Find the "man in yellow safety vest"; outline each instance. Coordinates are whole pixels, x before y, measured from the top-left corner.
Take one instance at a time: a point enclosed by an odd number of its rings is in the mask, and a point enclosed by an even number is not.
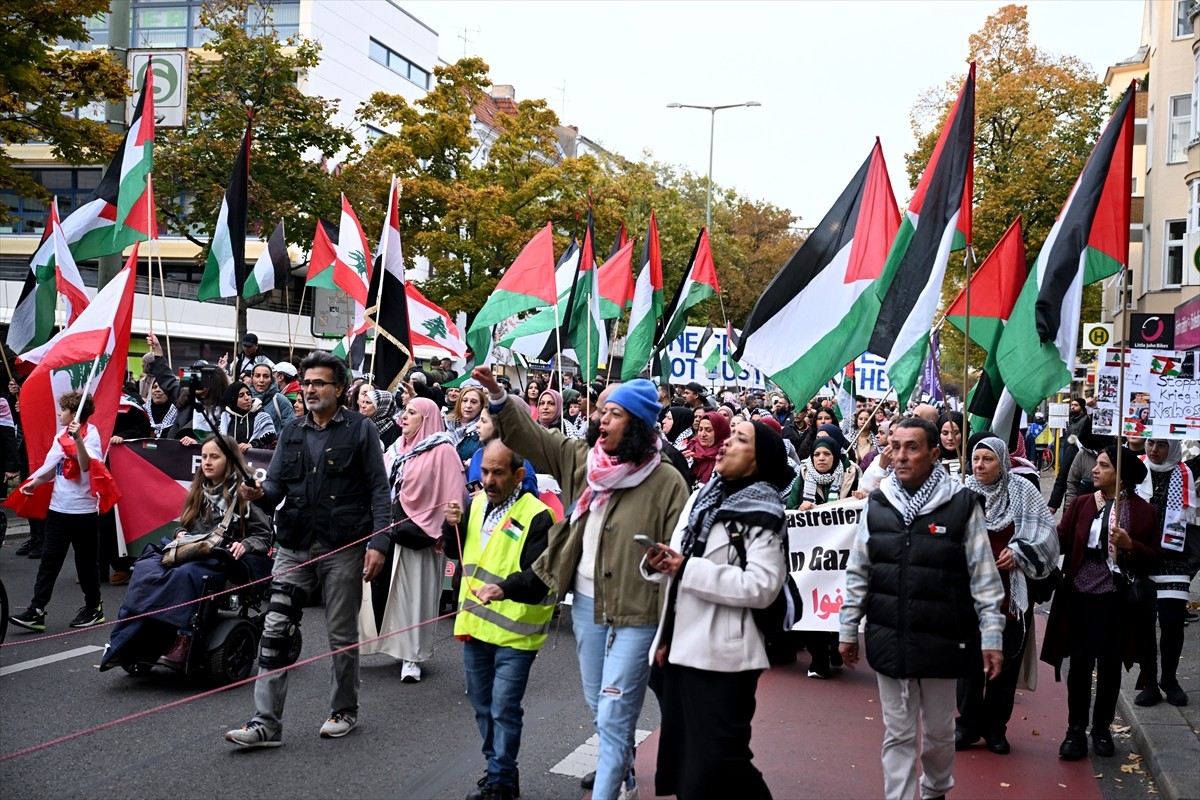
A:
[[[483,741],[487,772],[467,800],[509,800],[519,795],[517,759],[523,722],[522,702],[531,666],[549,631],[556,598],[530,568],[545,549],[554,515],[534,494],[522,491],[525,460],[496,439],[486,445],[481,466],[483,490],[472,498],[465,528],[461,527],[462,509],[456,502],[446,505],[443,544],[447,557],[461,557],[462,577],[454,635],[464,642],[464,661],[468,693]]]

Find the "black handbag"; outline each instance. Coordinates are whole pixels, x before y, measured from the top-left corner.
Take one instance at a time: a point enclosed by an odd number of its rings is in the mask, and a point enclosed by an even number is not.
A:
[[[411,550],[423,550],[433,546],[437,542],[435,538],[428,536],[416,523],[409,519],[401,506],[397,502],[393,507],[393,519],[396,523],[389,533],[389,537],[393,543]]]
[[[1148,576],[1134,576],[1128,577],[1125,592],[1125,603],[1127,607],[1135,609],[1146,609],[1154,606],[1157,598],[1157,584]]]
[[[1063,575],[1060,568],[1054,567],[1048,576],[1040,579],[1026,578],[1027,592],[1031,604],[1042,604],[1051,600],[1055,591],[1063,585]]]

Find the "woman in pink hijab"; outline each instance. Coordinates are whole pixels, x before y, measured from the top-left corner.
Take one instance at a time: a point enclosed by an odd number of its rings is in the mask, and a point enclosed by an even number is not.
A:
[[[393,520],[398,523],[390,530],[393,543],[388,563],[371,585],[370,602],[364,602],[359,624],[363,640],[406,628],[410,629],[362,647],[362,654],[385,653],[402,661],[401,680],[410,684],[421,680],[421,664],[433,655],[434,625],[415,626],[439,615],[444,561],[439,542],[446,503],[453,501],[462,502],[466,489],[462,463],[457,454],[452,434],[447,433],[438,406],[429,399],[418,397],[409,402],[400,418],[401,435],[383,454],[392,488]]]

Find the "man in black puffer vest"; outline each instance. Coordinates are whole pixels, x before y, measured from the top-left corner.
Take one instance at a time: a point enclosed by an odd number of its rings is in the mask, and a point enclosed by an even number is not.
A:
[[[894,471],[870,497],[858,527],[847,570],[846,596],[840,615],[840,652],[847,666],[853,667],[859,658],[858,631],[860,620],[866,615],[866,652],[869,665],[876,671],[885,726],[882,755],[885,797],[911,799],[916,791],[916,745],[918,714],[921,722],[921,798],[942,798],[953,785],[956,685],[982,644],[984,670],[992,679],[1001,672],[1004,617],[1000,607],[1005,593],[989,545],[982,498],[950,479],[939,465],[938,429],[927,421],[911,418],[893,428],[890,441]]]

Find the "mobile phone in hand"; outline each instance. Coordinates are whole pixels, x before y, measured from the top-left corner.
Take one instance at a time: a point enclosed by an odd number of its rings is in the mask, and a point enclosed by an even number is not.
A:
[[[648,550],[655,549],[658,545],[655,541],[645,534],[636,534],[633,538],[636,543]]]

